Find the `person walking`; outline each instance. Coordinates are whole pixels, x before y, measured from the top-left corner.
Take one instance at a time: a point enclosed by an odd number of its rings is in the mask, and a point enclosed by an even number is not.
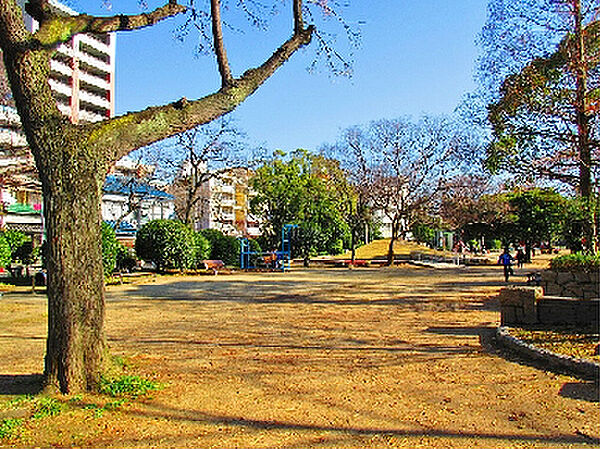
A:
[[[521,248],[519,248],[516,255],[517,265],[519,269],[523,268],[523,267],[525,260],[525,254]]]
[[[509,275],[510,275],[514,274],[512,268],[511,264],[514,259],[510,254],[508,248],[505,248],[504,253],[500,256],[497,263],[503,265],[505,282],[509,282]]]

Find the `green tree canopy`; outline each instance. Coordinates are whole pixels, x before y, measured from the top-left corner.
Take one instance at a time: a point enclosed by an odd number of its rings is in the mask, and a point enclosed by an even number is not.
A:
[[[348,236],[348,226],[344,220],[340,205],[337,200],[340,192],[335,188],[337,184],[321,164],[314,164],[315,157],[303,150],[297,150],[287,159],[283,153],[279,152],[257,169],[251,181],[254,190],[256,194],[251,201],[252,212],[263,219],[263,233],[266,242],[272,250],[279,246],[281,231],[284,225],[290,223],[299,225],[294,247],[300,252],[306,263],[311,254],[324,252],[336,253],[341,251],[343,242]]]

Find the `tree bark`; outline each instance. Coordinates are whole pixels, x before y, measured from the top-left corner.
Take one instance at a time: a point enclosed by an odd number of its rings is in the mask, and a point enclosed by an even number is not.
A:
[[[394,252],[394,244],[397,239],[398,226],[394,223],[396,222],[392,222],[392,229],[390,242],[388,248],[387,261],[386,265],[389,266],[393,266],[395,257]]]
[[[590,126],[591,118],[587,109],[588,87],[588,72],[587,68],[584,30],[581,0],[573,0],[575,31],[575,61],[574,68],[576,83],[576,105],[575,103],[577,130],[577,147],[579,158],[579,195],[591,204],[592,196],[591,168],[592,164],[590,134]],[[596,244],[598,238],[595,226],[592,223],[593,218],[585,222],[584,234],[585,238],[584,251],[595,252]]]
[[[76,164],[62,168],[63,176],[43,176],[44,210],[47,227],[47,243],[48,247],[47,268],[49,274],[47,287],[48,303],[48,334],[45,364],[45,376],[47,385],[64,393],[97,389],[102,371],[105,342],[103,327],[104,315],[104,291],[101,248],[100,223],[101,175],[87,168],[78,169]],[[76,180],[75,186],[71,180]]]

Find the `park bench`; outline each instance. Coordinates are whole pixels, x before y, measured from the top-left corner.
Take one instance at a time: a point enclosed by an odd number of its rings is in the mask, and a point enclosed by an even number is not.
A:
[[[221,260],[203,260],[203,263],[206,270],[213,270],[214,274],[217,275],[218,271],[224,269],[225,267],[224,262]]]

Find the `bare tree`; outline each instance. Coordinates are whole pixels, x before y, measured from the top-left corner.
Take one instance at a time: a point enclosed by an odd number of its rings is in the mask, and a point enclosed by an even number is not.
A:
[[[57,14],[49,0],[27,0],[24,8],[39,24],[37,31],[29,31],[25,24],[23,12],[17,0],[1,0],[0,5],[0,45],[13,96],[30,149],[34,156],[42,185],[48,246],[48,333],[45,363],[45,377],[47,385],[68,393],[96,388],[99,384],[106,353],[104,326],[104,296],[100,238],[100,213],[101,187],[110,165],[134,150],[212,121],[233,110],[257,89],[299,49],[311,42],[315,27],[305,24],[305,6],[301,0],[292,0],[292,34],[263,63],[236,76],[232,73],[225,49],[219,0],[212,0],[208,9],[203,9],[192,2],[188,7],[171,0],[151,11],[133,15],[95,16],[84,14],[65,16]],[[208,16],[211,22],[211,39],[222,82],[217,91],[196,100],[182,99],[166,105],[152,107],[95,123],[73,123],[59,111],[49,83],[51,57],[56,48],[80,33],[130,32],[181,14]],[[329,2],[316,2],[322,5],[327,8]]]
[[[434,206],[434,201],[441,192],[444,178],[450,175],[457,166],[455,157],[459,150],[460,142],[450,121],[444,118],[425,117],[415,124],[407,119],[385,120],[372,123],[370,129],[376,163],[373,168],[372,203],[374,208],[379,210],[388,218],[391,228],[391,236],[388,252],[387,263],[391,265],[394,260],[394,243],[398,238],[405,237],[419,214]]]
[[[158,176],[164,179],[173,179],[168,189],[175,197],[175,205],[176,213],[180,220],[189,225],[194,225],[200,215],[207,212],[209,207],[209,182],[213,179],[219,179],[235,170],[248,168],[250,153],[245,142],[245,134],[235,126],[230,119],[223,118],[213,122],[187,131],[177,136],[169,142],[161,143],[152,160],[156,163]]]
[[[356,257],[356,248],[362,238],[368,244],[368,230],[373,223],[372,204],[373,168],[372,164],[374,163],[372,142],[360,127],[354,126],[343,131],[340,139],[334,145],[324,145],[321,149],[321,153],[328,158],[339,161],[339,168],[342,172],[337,171],[338,177],[344,176],[343,182],[338,180],[339,202],[344,217],[349,227],[351,239],[350,246],[352,263]]]

